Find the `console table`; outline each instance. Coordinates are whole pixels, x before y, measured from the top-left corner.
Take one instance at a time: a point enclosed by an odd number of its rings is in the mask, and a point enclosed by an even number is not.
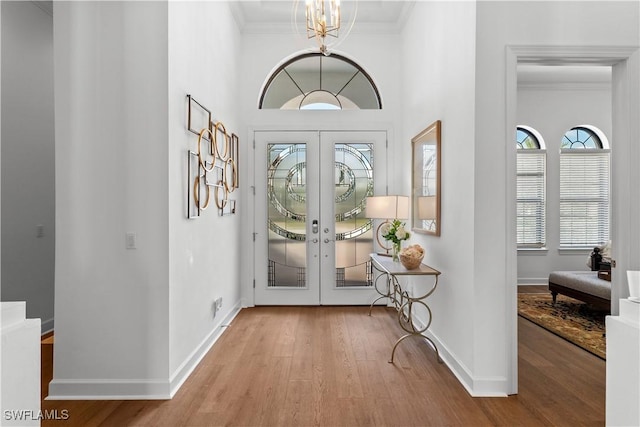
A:
[[[413,270],[408,270],[399,262],[394,262],[391,257],[372,253],[370,256],[372,269],[380,273],[375,279],[374,286],[380,296],[375,299],[370,306],[369,317],[374,304],[381,299],[388,297],[398,312],[398,321],[403,330],[407,333],[398,339],[393,347],[389,363],[393,363],[396,349],[400,342],[411,336],[418,336],[424,338],[435,350],[438,362],[442,363],[438,350],[434,342],[428,337],[423,334],[430,326],[432,319],[432,312],[424,300],[434,292],[438,283],[438,278],[441,273],[437,270],[424,264]],[[407,290],[402,287],[401,282],[397,279],[401,276],[430,276],[433,280],[432,286],[423,295],[410,296]],[[424,327],[418,330],[413,321],[414,304],[422,305],[427,310],[429,318]],[[378,282],[383,276],[385,280],[384,287],[380,289]]]

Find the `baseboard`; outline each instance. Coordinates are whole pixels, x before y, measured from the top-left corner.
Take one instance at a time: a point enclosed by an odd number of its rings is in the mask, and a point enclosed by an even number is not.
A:
[[[49,395],[45,400],[167,400],[172,398],[224,331],[226,327],[241,310],[239,301],[227,316],[222,319],[168,380],[84,380],[51,380],[49,387]]]
[[[218,324],[191,354],[187,358],[175,372],[171,377],[170,382],[170,397],[173,397],[214,344],[224,332],[226,328],[242,309],[241,301],[238,301],[227,316],[224,317]]]
[[[443,361],[458,380],[472,397],[507,397],[507,386],[508,380],[504,377],[474,377],[470,370],[456,357],[438,337],[429,330],[423,334],[431,339],[437,347],[440,356]],[[423,329],[425,324],[424,320],[418,316],[414,316],[414,323],[418,330]],[[429,345],[425,339],[426,345]]]
[[[137,380],[59,380],[53,379],[49,385],[49,395],[44,400],[165,400],[170,398],[168,381]]]
[[[520,285],[547,285],[548,283],[548,277],[538,278],[520,278],[520,276],[517,280],[517,284]]]

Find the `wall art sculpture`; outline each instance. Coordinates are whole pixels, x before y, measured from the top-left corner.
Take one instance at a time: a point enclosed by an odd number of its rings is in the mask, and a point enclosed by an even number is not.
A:
[[[187,218],[197,218],[208,208],[214,205],[220,216],[236,213],[236,200],[230,199],[230,195],[238,188],[238,162],[239,140],[236,134],[229,134],[222,122],[213,120],[211,111],[194,99],[191,95],[187,95],[188,105],[187,130],[197,136],[195,150],[189,149],[187,155]]]

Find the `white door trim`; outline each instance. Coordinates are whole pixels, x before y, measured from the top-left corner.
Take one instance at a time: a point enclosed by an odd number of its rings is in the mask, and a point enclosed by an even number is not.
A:
[[[506,126],[504,131],[506,174],[506,216],[508,227],[506,235],[506,269],[505,273],[506,295],[506,324],[507,359],[509,363],[510,395],[518,392],[517,290],[515,284],[517,280],[516,209],[516,180],[510,178],[516,176],[516,149],[513,138],[517,123],[517,67],[518,63],[565,65],[607,65],[613,67],[613,138],[617,147],[612,152],[612,225],[611,234],[613,247],[612,252],[618,263],[618,269],[612,281],[612,314],[616,314],[626,269],[640,269],[640,225],[636,222],[640,214],[639,187],[628,184],[640,182],[640,173],[637,167],[640,162],[640,149],[637,144],[631,144],[631,135],[640,135],[640,125],[637,119],[640,115],[640,55],[638,46],[623,47],[619,46],[506,46]],[[631,220],[635,215],[636,221]]]

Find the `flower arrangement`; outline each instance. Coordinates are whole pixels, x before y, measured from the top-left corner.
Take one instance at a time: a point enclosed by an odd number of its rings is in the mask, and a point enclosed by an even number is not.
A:
[[[388,241],[391,241],[393,245],[393,257],[394,261],[398,260],[398,254],[401,249],[401,241],[406,240],[410,238],[410,233],[404,229],[405,223],[395,218],[393,221],[385,223],[381,226],[380,231],[383,238]]]

